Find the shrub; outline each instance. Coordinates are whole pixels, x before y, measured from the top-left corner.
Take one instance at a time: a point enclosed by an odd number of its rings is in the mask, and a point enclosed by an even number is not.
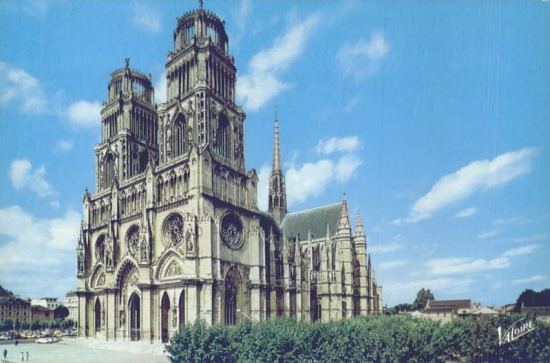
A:
[[[364,362],[368,361],[387,362],[441,362],[451,360],[471,362],[550,362],[550,325],[535,321],[535,331],[502,347],[498,347],[497,326],[506,328],[522,316],[507,316],[490,319],[459,319],[446,324],[425,319],[417,319],[407,316],[373,316],[346,319],[327,323],[305,323],[287,319],[274,319],[259,323],[247,321],[237,326],[231,327],[216,325],[208,326],[203,322],[184,327],[173,339],[168,349],[172,362],[337,362]]]

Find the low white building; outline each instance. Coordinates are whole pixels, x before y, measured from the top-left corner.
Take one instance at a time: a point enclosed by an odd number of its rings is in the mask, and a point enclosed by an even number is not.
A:
[[[76,322],[78,319],[78,299],[75,292],[73,291],[69,291],[66,295],[65,300],[63,304],[68,310],[69,314],[67,318],[72,320]]]
[[[42,297],[44,298],[39,298],[31,299],[31,305],[36,306],[41,306],[51,310],[54,310],[61,305],[63,305],[58,300],[58,298],[50,297]]]

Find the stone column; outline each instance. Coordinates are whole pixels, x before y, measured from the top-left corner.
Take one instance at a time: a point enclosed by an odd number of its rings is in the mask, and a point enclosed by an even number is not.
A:
[[[186,305],[188,309],[187,317],[187,321],[188,323],[192,324],[196,321],[198,317],[197,315],[198,307],[197,290],[197,286],[195,285],[189,285],[188,284],[186,293],[187,299],[187,303]]]
[[[208,283],[203,285],[201,291],[200,318],[204,320],[209,325],[213,324],[212,317],[212,313],[213,309],[212,304],[212,284]]]
[[[141,340],[147,342],[153,342],[155,337],[154,332],[154,328],[153,321],[154,323],[153,315],[155,312],[152,293],[150,285],[146,284],[140,284],[139,287],[141,291],[141,304],[140,308],[141,320]]]
[[[115,289],[105,289],[105,307],[106,311],[105,332],[105,340],[116,340],[116,326],[117,328],[116,314],[115,313],[117,308],[116,305],[116,300]]]
[[[78,308],[77,312],[78,316],[78,329],[77,331],[78,337],[88,337],[89,333],[88,311],[87,296],[87,292],[80,292],[76,291]]]

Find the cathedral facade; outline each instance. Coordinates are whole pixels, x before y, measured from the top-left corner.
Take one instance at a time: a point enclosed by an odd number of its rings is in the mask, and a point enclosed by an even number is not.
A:
[[[260,321],[280,315],[307,321],[325,321],[360,315],[375,314],[381,311],[381,287],[377,284],[367,251],[367,240],[359,215],[352,230],[346,200],[307,211],[287,213],[285,183],[279,159],[279,125],[275,122],[273,168],[269,186],[269,211],[261,212],[257,206],[258,177],[254,169],[245,170],[244,135],[245,112],[235,103],[236,68],[234,60],[228,51],[228,39],[223,21],[201,6],[179,18],[174,33],[174,49],[169,53],[166,65],[167,102],[155,105],[151,77],[130,67],[128,58],[124,67],[113,72],[108,87],[108,95],[101,112],[102,132],[101,142],[96,147],[96,186],[94,195],[86,191],[83,200],[84,213],[77,248],[78,336],[114,340],[167,341],[182,326],[201,319],[210,324],[234,324],[244,319]]]

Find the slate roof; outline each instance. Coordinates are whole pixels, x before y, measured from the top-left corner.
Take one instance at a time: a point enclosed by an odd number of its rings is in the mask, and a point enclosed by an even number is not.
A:
[[[330,228],[330,234],[331,238],[336,232],[338,223],[342,208],[342,202],[331,204],[316,208],[287,214],[283,220],[281,228],[285,237],[290,238],[298,237],[298,240],[308,240],[308,232],[310,232],[313,239],[318,238],[325,237],[327,233],[327,224]]]

